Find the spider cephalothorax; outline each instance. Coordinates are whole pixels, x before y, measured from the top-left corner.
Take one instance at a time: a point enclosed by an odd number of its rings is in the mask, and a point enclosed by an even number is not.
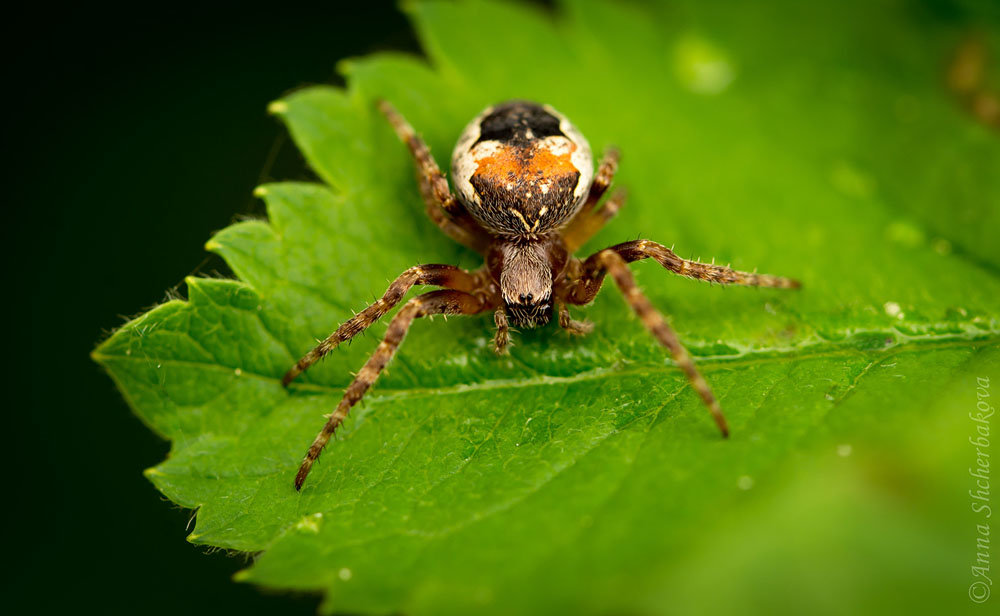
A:
[[[408,269],[393,282],[383,297],[350,319],[296,363],[282,379],[286,385],[339,344],[355,336],[390,311],[414,284],[444,287],[411,299],[393,318],[380,345],[359,372],[307,452],[294,481],[299,490],[317,457],[354,404],[365,394],[394,355],[415,318],[437,314],[477,314],[494,310],[496,353],[505,353],[509,344],[509,322],[526,327],[545,325],[557,309],[559,326],[574,334],[587,334],[593,325],[572,320],[567,305],[588,305],[597,294],[609,273],[642,323],[672,355],[710,411],[724,437],[729,431],[717,400],[669,325],[638,289],[626,263],[651,257],[670,271],[684,276],[718,283],[798,289],[798,281],[682,259],[665,247],[649,240],[629,241],[600,251],[581,261],[572,254],[619,211],[625,196],[620,191],[600,203],[616,172],[619,154],[613,148],[604,156],[595,174],[590,146],[580,132],[563,116],[549,106],[525,101],[510,101],[487,108],[469,123],[456,144],[452,160],[453,179],[459,196],[455,197],[425,144],[397,111],[384,101],[378,104],[415,159],[420,189],[430,218],[450,237],[483,255],[485,264],[474,272],[447,265],[423,265]]]

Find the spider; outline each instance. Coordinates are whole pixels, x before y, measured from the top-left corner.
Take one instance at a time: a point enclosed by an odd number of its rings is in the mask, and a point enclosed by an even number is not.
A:
[[[295,489],[300,490],[313,464],[351,408],[359,402],[391,360],[416,318],[438,314],[476,315],[492,310],[496,329],[493,346],[498,355],[508,352],[511,326],[532,328],[547,324],[556,312],[559,325],[573,335],[585,335],[594,325],[572,319],[567,306],[590,304],[609,274],[647,330],[666,347],[712,415],[724,438],[729,431],[719,404],[674,331],[638,287],[626,263],[652,257],[670,272],[704,281],[761,287],[798,288],[801,284],[789,278],[736,271],[730,268],[683,259],[661,244],[643,239],[610,246],[582,260],[572,255],[619,211],[625,200],[625,191],[616,191],[600,204],[618,168],[619,152],[611,147],[594,172],[591,147],[577,128],[551,106],[513,99],[487,108],[466,126],[453,151],[452,173],[457,195],[453,193],[424,141],[388,102],[378,101],[378,106],[412,154],[427,214],[447,236],[483,255],[485,264],[474,272],[439,263],[411,267],[394,280],[381,298],[347,321],[298,361],[282,378],[285,386],[344,341],[350,340],[390,311],[415,284],[442,287],[409,300],[392,319],[382,341],[347,388],[345,394],[306,453],[294,481]]]

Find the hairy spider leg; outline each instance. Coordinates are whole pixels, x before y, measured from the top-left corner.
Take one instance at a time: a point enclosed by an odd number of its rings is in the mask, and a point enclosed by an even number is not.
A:
[[[491,239],[489,235],[472,217],[450,190],[448,182],[430,153],[429,148],[412,127],[392,105],[383,100],[378,102],[379,109],[386,117],[401,140],[408,146],[415,163],[421,194],[424,200],[428,216],[443,232],[454,240],[482,254],[488,249]]]
[[[618,149],[613,147],[606,151],[600,162],[589,191],[588,198],[572,220],[561,230],[568,249],[572,252],[588,240],[616,214],[624,202],[625,195],[623,191],[619,191],[612,195],[604,205],[599,208],[595,207],[604,195],[612,182],[617,171],[620,155]]]
[[[494,341],[494,350],[497,355],[502,355],[509,352],[510,340],[510,328],[505,308],[502,304],[498,305],[494,313],[494,319],[496,330]]]
[[[303,372],[338,346],[368,328],[396,305],[413,285],[433,285],[470,293],[481,289],[483,282],[482,277],[453,266],[437,264],[426,264],[409,268],[393,281],[381,298],[344,323],[333,333],[302,357],[283,377],[282,383],[285,387]]]
[[[572,319],[568,307],[565,302],[557,301],[558,311],[558,322],[560,327],[564,329],[569,333],[573,335],[585,335],[589,333],[593,330],[594,324],[588,321],[577,321]]]
[[[392,319],[383,340],[347,388],[342,399],[308,450],[295,477],[295,488],[300,490],[312,466],[329,440],[355,404],[360,401],[393,357],[415,319],[420,317],[437,314],[454,314],[473,315],[491,307],[484,299],[465,292],[450,290],[440,290],[423,294],[410,300]]]
[[[563,237],[568,250],[573,252],[588,241],[616,215],[624,204],[628,193],[623,189],[616,189],[600,207],[580,214],[574,220],[563,232]]]
[[[763,274],[740,272],[727,267],[701,263],[680,258],[674,252],[655,242],[642,239],[624,243],[599,251],[574,268],[579,271],[579,279],[565,283],[565,288],[560,290],[560,296],[575,304],[586,304],[592,301],[601,287],[606,273],[610,273],[632,309],[640,318],[644,326],[668,349],[710,411],[724,437],[728,435],[728,428],[720,407],[707,383],[697,370],[690,356],[673,331],[640,290],[626,263],[652,257],[670,271],[691,278],[725,284],[797,289],[802,285],[796,280]]]
[[[618,149],[614,147],[609,147],[603,155],[591,185],[587,200],[580,212],[582,212],[593,209],[604,194],[612,182],[617,171],[620,158],[620,153]]]
[[[628,263],[652,257],[665,268],[679,275],[699,280],[723,284],[730,284],[748,286],[796,289],[800,288],[801,283],[793,279],[765,274],[742,272],[729,267],[702,263],[681,258],[671,250],[658,243],[647,240],[636,240],[618,244],[609,248],[620,256]]]
[[[605,249],[589,257],[583,264],[583,276],[578,280],[576,285],[568,290],[568,297],[573,303],[586,304],[593,300],[600,288],[606,273],[610,273],[627,302],[646,328],[661,344],[669,349],[674,360],[686,375],[689,381],[708,409],[724,437],[728,437],[729,431],[727,423],[720,406],[708,384],[696,368],[690,355],[681,343],[676,334],[663,317],[653,306],[638,287],[624,259],[613,249]]]

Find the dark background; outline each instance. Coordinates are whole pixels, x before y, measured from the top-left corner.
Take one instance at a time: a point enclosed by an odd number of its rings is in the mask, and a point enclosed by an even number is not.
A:
[[[208,257],[202,246],[212,233],[242,215],[261,215],[264,208],[250,196],[254,186],[264,180],[309,178],[308,170],[278,122],[266,114],[266,105],[290,89],[313,83],[341,83],[334,70],[337,59],[387,49],[420,52],[411,28],[393,3],[375,2],[345,10],[332,3],[306,9],[278,4],[268,13],[191,11],[175,7],[140,16],[59,9],[7,21],[8,111],[5,148],[14,160],[4,197],[7,303],[31,319],[7,319],[8,390],[11,394],[5,438],[7,533],[4,603],[17,613],[84,611],[136,614],[315,613],[318,596],[266,595],[254,587],[230,582],[230,575],[247,564],[247,556],[208,552],[185,541],[190,513],[165,501],[141,473],[165,458],[169,445],[142,425],[88,354],[107,332],[162,299],[190,273],[228,272],[220,259]]]

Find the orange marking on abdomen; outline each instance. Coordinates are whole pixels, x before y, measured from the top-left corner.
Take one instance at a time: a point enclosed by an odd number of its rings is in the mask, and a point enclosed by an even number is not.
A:
[[[570,143],[564,154],[555,155],[549,147],[536,145],[525,148],[510,146],[501,147],[492,155],[479,159],[477,169],[474,175],[501,184],[518,177],[555,177],[574,173],[578,171],[571,159],[572,154],[576,148],[575,144]]]

